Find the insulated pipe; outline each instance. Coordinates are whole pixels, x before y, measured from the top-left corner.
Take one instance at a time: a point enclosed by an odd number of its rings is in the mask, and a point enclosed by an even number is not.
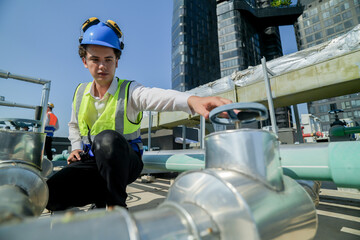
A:
[[[360,127],[347,127],[339,126],[335,126],[330,129],[330,136],[340,136],[338,137],[345,136],[351,134],[360,133]]]
[[[284,173],[285,174],[295,179],[302,179],[326,181],[332,181],[339,187],[360,188],[360,160],[360,141],[349,141],[345,142],[336,142],[311,144],[291,145],[281,145],[281,162]]]
[[[115,208],[113,212],[95,211],[89,213],[63,215],[56,218],[44,218],[15,225],[8,225],[0,226],[0,235],[7,239],[23,239],[25,231],[27,239],[43,240],[48,239],[129,239],[133,240],[142,239],[248,239],[256,240],[279,239],[311,239],[315,236],[317,224],[316,212],[312,201],[302,187],[289,177],[284,177],[279,169],[279,158],[277,141],[275,135],[265,131],[244,131],[239,130],[213,134],[206,138],[207,169],[200,171],[188,171],[179,176],[171,187],[167,199],[156,209],[130,213],[122,208]],[[239,156],[235,151],[231,157],[231,143],[229,150],[225,150],[224,156],[231,158],[220,158],[212,153],[217,151],[211,147],[216,144],[221,152],[237,135],[239,139],[244,139],[239,145],[249,142],[255,143],[249,146],[249,154],[243,154]],[[268,141],[263,145],[254,145],[258,140]],[[245,170],[241,167],[246,165],[250,165]],[[220,144],[219,139],[224,140]]]
[[[292,145],[288,144],[280,145],[280,150],[281,164],[284,174],[294,179],[314,180],[325,181],[332,181],[340,187],[360,188],[360,178],[358,173],[360,172],[360,141],[349,141],[347,142],[337,142],[309,144],[298,144]],[[144,168],[148,169],[161,170],[180,172],[190,170],[202,169],[205,168],[205,151],[200,149],[195,150],[180,150],[149,152],[144,153],[143,158]]]
[[[48,190],[47,185],[44,179],[52,170],[52,163],[47,161],[42,161],[43,147],[46,134],[42,133],[19,131],[12,131],[0,130],[0,218],[0,222],[10,222],[19,220],[29,216],[37,216],[41,214],[47,204],[48,198]]]

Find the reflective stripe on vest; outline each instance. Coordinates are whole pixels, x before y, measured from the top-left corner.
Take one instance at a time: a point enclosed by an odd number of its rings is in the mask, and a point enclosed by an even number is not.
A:
[[[108,129],[117,131],[125,137],[129,141],[136,139],[140,136],[140,125],[142,117],[142,112],[139,113],[136,123],[129,121],[126,114],[128,98],[128,91],[131,81],[117,79],[118,83],[118,87],[115,94],[109,96],[105,110],[91,127],[91,123],[88,119],[89,116],[86,114],[90,108],[94,108],[93,100],[91,96],[86,94],[90,89],[92,82],[80,84],[77,88],[74,96],[73,105],[74,110],[78,123],[82,139],[85,144],[89,143],[87,135],[90,128],[91,139],[102,131]],[[91,110],[95,111],[97,110],[93,109]]]

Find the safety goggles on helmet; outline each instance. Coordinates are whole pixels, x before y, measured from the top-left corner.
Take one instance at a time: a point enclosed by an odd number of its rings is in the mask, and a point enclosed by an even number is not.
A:
[[[83,35],[78,39],[81,45],[87,44],[91,44],[105,46],[117,49],[121,51],[124,47],[124,42],[119,40],[123,37],[122,32],[118,25],[112,20],[107,20],[107,22],[103,23],[96,17],[88,18],[82,25],[81,29],[82,27]]]

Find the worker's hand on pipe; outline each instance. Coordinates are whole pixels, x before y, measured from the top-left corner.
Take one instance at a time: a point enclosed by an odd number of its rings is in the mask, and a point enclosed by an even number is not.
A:
[[[190,96],[187,101],[189,106],[191,110],[201,115],[207,119],[209,119],[209,114],[211,110],[219,106],[232,103],[232,101],[228,99],[216,96],[206,97]],[[224,113],[219,115],[221,117],[227,117],[227,115],[228,114]]]
[[[69,156],[67,160],[67,163],[70,164],[74,162],[79,161],[81,160],[80,153],[84,151],[80,149],[76,149],[72,151]]]

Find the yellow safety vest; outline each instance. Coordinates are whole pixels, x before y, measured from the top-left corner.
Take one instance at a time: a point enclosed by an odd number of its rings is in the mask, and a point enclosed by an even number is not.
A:
[[[136,139],[140,136],[140,126],[142,118],[142,112],[140,112],[135,123],[131,122],[127,117],[128,92],[131,81],[116,79],[118,82],[117,90],[114,95],[110,95],[105,110],[95,122],[88,120],[94,116],[89,116],[88,112],[94,112],[88,110],[95,108],[93,99],[90,94],[86,94],[90,89],[92,82],[79,84],[75,92],[73,102],[73,108],[76,115],[81,136],[84,143],[89,144],[87,137],[90,129],[90,133],[91,139],[104,130],[115,130],[121,134],[129,141]]]

